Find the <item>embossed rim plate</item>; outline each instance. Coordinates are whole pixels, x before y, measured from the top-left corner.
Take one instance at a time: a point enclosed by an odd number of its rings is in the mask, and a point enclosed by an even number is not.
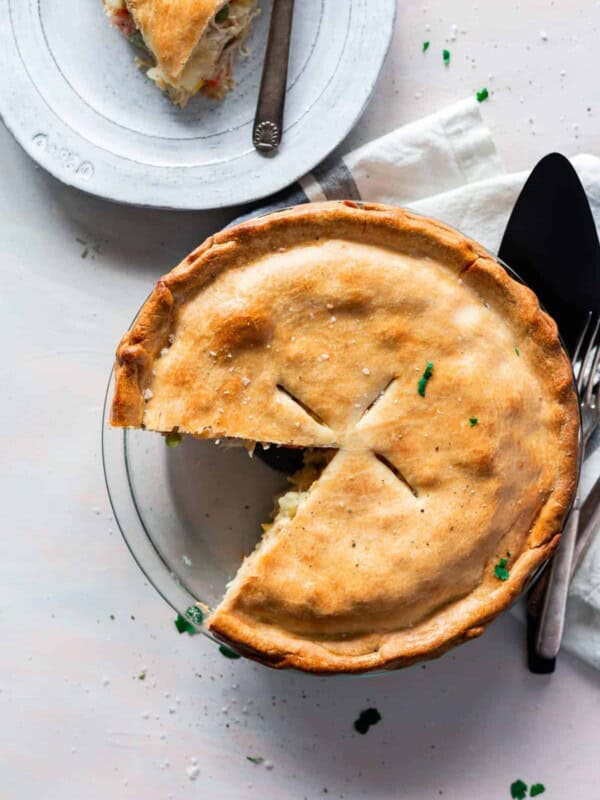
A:
[[[237,89],[221,104],[195,97],[184,111],[173,107],[134,66],[132,48],[108,25],[100,0],[74,4],[59,0],[0,0],[0,9],[7,24],[0,26],[0,112],[8,129],[33,159],[62,182],[108,199],[131,204],[164,208],[196,210],[229,206],[257,200],[287,186],[313,168],[348,134],[366,106],[385,58],[393,32],[395,0],[307,0],[296,5],[288,84],[284,141],[277,155],[271,159],[255,152],[250,139],[272,0],[260,0],[263,11],[248,42],[249,55],[237,62]]]

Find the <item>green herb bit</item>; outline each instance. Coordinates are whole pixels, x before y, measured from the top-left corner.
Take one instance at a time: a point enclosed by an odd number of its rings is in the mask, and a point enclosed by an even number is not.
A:
[[[260,757],[246,756],[246,759],[250,762],[256,765],[260,765],[264,762],[264,758]]]
[[[219,652],[225,657],[229,659],[234,660],[241,658],[241,656],[237,653],[228,647],[224,645],[219,645]]]
[[[450,62],[450,51],[444,48],[443,53],[443,60],[445,65],[448,66]]]
[[[538,783],[531,786],[530,791],[530,797],[535,797],[540,795],[545,792],[545,787],[542,783]]]
[[[168,447],[173,448],[177,447],[182,441],[182,436],[176,431],[172,431],[165,436],[165,442]]]
[[[179,613],[174,623],[179,633],[182,634],[187,632],[190,635],[194,635],[197,631],[193,624],[180,614]]]
[[[498,563],[495,566],[494,571],[496,578],[502,581],[508,580],[509,576],[509,572],[506,567],[508,562],[508,558],[504,557],[499,559]]]
[[[195,605],[188,607],[184,615],[190,620],[197,626],[201,626],[203,622],[204,616],[203,612],[198,606]]]
[[[484,87],[479,91],[476,92],[476,97],[478,102],[482,102],[488,99],[489,95],[488,89]]]
[[[469,421],[471,427],[473,427],[477,425],[478,423],[478,418],[470,418]]]
[[[358,718],[354,723],[354,727],[357,732],[363,735],[366,734],[371,726],[378,723],[382,718],[380,712],[374,708],[370,708],[361,712]]]
[[[197,627],[201,626],[203,621],[204,615],[201,609],[197,606],[189,606],[185,612],[185,616],[180,615],[179,613],[174,623],[180,634],[186,632],[190,635],[193,635],[197,633]]]
[[[427,362],[426,368],[421,378],[418,383],[417,392],[423,397],[425,397],[425,393],[428,382],[432,376],[434,366],[432,362]]]
[[[140,49],[147,50],[146,44],[140,31],[136,31],[127,37],[130,44]]]
[[[226,4],[219,10],[215,16],[215,22],[220,23],[226,21],[229,17],[230,9],[229,4]]]
[[[515,347],[515,353],[519,358],[520,356],[520,351],[518,347]]]
[[[422,52],[426,52],[429,49],[430,45],[430,41],[424,41],[422,47]]]
[[[514,800],[525,800],[527,793],[527,785],[521,780],[517,780],[511,784],[510,790],[511,792],[511,797]]]

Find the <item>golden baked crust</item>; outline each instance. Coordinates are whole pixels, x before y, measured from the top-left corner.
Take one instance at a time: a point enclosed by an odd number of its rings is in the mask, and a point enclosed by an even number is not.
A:
[[[279,518],[241,568],[221,604],[210,614],[209,628],[247,654],[273,666],[324,672],[353,672],[397,667],[438,655],[457,643],[475,636],[519,595],[531,574],[553,551],[576,486],[579,418],[569,361],[560,344],[555,324],[541,309],[533,293],[510,278],[486,250],[444,225],[399,209],[372,204],[327,203],[305,205],[240,224],[209,239],[160,281],[118,349],[112,423],[214,438],[226,436],[291,445],[335,447],[337,451],[292,518]],[[493,566],[507,556],[510,575],[507,581],[497,579]],[[429,361],[434,369],[422,395],[418,383]]]
[[[127,0],[127,4],[136,24],[164,73],[171,80],[175,82],[182,72],[191,54],[204,32],[210,20],[224,4],[223,0]]]

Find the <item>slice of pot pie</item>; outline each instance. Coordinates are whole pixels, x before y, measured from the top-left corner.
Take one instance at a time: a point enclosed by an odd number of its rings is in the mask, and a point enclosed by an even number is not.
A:
[[[138,65],[147,70],[147,75],[179,105],[184,106],[192,96],[199,92],[215,99],[222,99],[233,86],[233,62],[250,30],[252,21],[258,12],[256,0],[145,0],[102,0],[111,20],[143,55],[137,59]]]
[[[208,620],[209,630],[241,652],[273,666],[321,672],[355,672],[398,667],[432,656],[475,636],[522,591],[534,571],[554,550],[577,482],[578,410],[569,361],[562,349],[554,322],[543,312],[531,291],[518,283],[479,245],[440,223],[395,208],[347,202],[305,205],[243,223],[209,239],[160,281],[118,348],[111,424],[215,439],[226,437],[306,448],[305,468],[293,478],[294,488],[276,502],[277,511],[256,550],[246,559]]]

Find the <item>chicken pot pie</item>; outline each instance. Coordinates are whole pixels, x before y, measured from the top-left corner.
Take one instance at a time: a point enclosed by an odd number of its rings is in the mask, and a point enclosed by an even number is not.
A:
[[[577,480],[578,410],[569,361],[560,344],[555,323],[541,309],[533,292],[513,280],[482,247],[439,222],[383,205],[346,203],[309,204],[246,222],[210,238],[160,281],[118,347],[111,424],[216,439],[224,437],[310,449],[292,491],[278,500],[277,511],[255,551],[246,558],[207,624],[215,635],[246,654],[274,667],[295,667],[314,672],[354,672],[398,667],[439,655],[452,646],[481,634],[486,625],[517,597],[536,568],[555,550]]]
[[[199,92],[215,99],[222,99],[233,86],[233,62],[250,30],[252,21],[258,12],[256,0],[144,0],[103,0],[104,6],[111,20],[140,52],[137,62],[160,89],[166,91],[175,103],[184,106],[192,96]]]

